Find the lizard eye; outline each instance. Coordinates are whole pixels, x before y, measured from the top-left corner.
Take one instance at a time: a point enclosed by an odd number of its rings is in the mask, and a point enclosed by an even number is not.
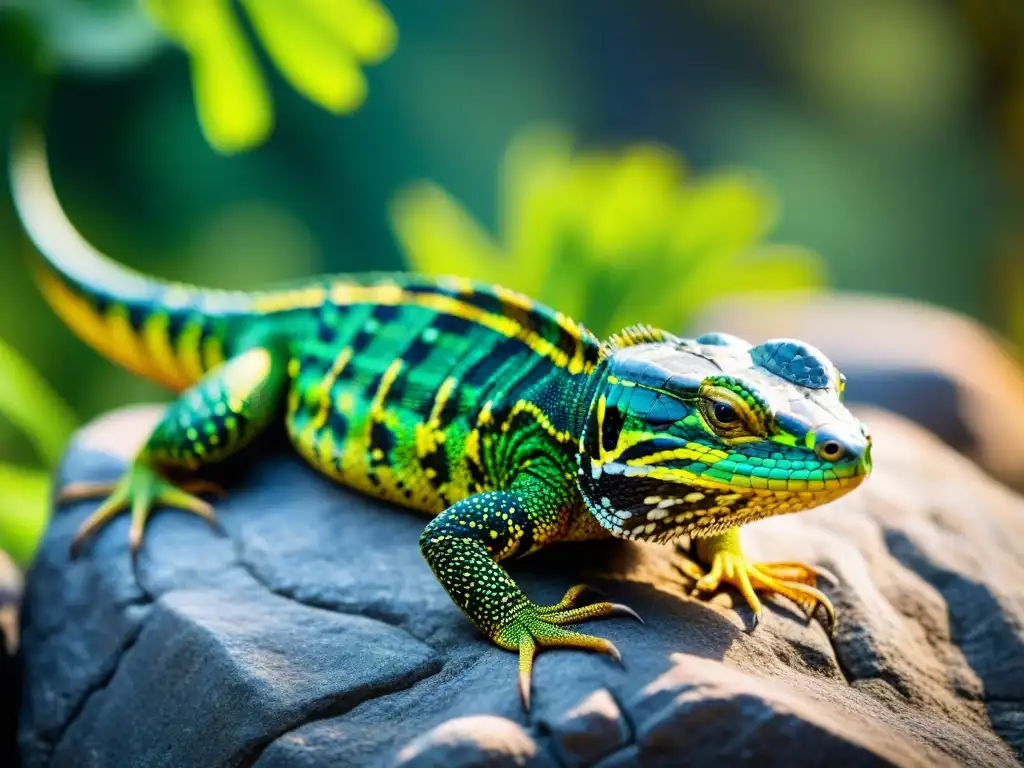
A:
[[[730,441],[755,439],[764,435],[763,421],[758,411],[753,408],[743,394],[725,386],[718,386],[713,383],[704,383],[699,394],[698,407],[708,428],[719,438]],[[747,396],[753,401],[753,396]]]
[[[702,402],[701,409],[708,424],[718,435],[725,437],[739,437],[747,432],[744,419],[735,405],[723,399],[710,398]]]
[[[731,405],[722,401],[714,402],[713,408],[713,412],[715,420],[722,424],[729,424],[735,421],[737,417],[735,410]]]

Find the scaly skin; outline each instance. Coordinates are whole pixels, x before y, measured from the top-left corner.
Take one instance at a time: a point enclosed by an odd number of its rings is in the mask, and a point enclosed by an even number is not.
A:
[[[452,598],[482,632],[503,648],[520,652],[520,692],[528,707],[532,661],[538,646],[578,646],[620,656],[610,641],[564,629],[562,625],[631,610],[609,602],[576,607],[582,588],[574,586],[558,605],[541,607],[526,597],[498,562],[559,542],[615,537],[668,543],[689,536],[708,571],[698,575],[697,590],[711,593],[724,582],[735,585],[758,616],[758,591],[785,595],[811,610],[821,605],[833,625],[833,606],[815,586],[821,571],[799,563],[752,564],[743,555],[737,528],[756,519],[813,508],[854,489],[870,472],[870,438],[841,402],[843,378],[820,352],[797,341],[777,340],[756,346],[716,333],[690,341],[646,326],[628,329],[602,344],[577,323],[514,292],[457,279],[429,280],[410,275],[338,277],[261,293],[220,292],[155,281],[127,271],[95,252],[64,219],[50,182],[40,141],[29,136],[14,155],[14,193],[23,222],[42,256],[36,271],[43,293],[72,330],[110,359],[180,393],[120,484],[65,488],[63,499],[112,494],[80,530],[74,549],[127,506],[132,514],[131,551],[138,551],[147,515],[154,504],[183,508],[214,522],[212,506],[192,495],[195,484],[174,485],[166,474],[222,460],[253,440],[282,410],[291,442],[312,467],[352,488],[432,515],[420,539],[423,556]]]

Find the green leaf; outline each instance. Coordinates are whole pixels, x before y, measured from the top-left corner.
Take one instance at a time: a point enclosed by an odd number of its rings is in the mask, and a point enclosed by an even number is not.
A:
[[[179,0],[146,0],[146,7],[168,35],[178,42],[190,56],[194,93],[200,124],[207,141],[218,151],[227,154],[246,150],[263,142],[271,132],[273,124],[273,108],[269,92],[253,52],[246,39],[228,0],[206,0],[186,3]]]
[[[47,466],[55,466],[60,459],[69,438],[77,423],[76,417],[67,405],[25,359],[0,339],[0,413],[25,434]]]
[[[47,468],[53,468],[60,459],[77,421],[72,411],[28,362],[6,343],[0,340],[0,414],[27,436]],[[46,525],[49,505],[49,469],[30,469],[0,463],[0,546],[23,568],[29,564]]]
[[[377,63],[390,55],[397,41],[397,29],[390,14],[375,0],[241,0],[256,34],[274,64],[296,90],[315,103],[336,114],[352,113],[366,101],[367,83],[359,64]],[[235,15],[232,0],[141,0],[153,19],[190,56],[197,111],[204,135],[215,150],[227,154],[247,150],[263,142],[273,129],[274,115],[271,98],[253,51]]]
[[[555,308],[572,318],[594,318],[588,309],[600,293],[595,284],[595,278],[601,278],[602,274],[594,272],[590,267],[585,240],[578,227],[562,226],[553,229],[545,239],[550,242],[543,253],[546,267],[542,276],[544,280],[539,286],[523,291],[545,304]],[[570,274],[574,279],[566,279]]]
[[[467,212],[443,190],[428,181],[409,185],[393,198],[389,210],[391,224],[413,270],[429,275],[440,276],[454,275],[473,279],[497,281],[496,277],[504,277],[502,258],[487,235]]]
[[[367,89],[366,81],[353,55],[312,18],[296,10],[295,5],[291,0],[243,0],[246,9],[261,40],[271,58],[294,88],[315,103],[336,114],[351,112],[359,108],[365,100]]]
[[[590,171],[591,201],[584,216],[591,239],[591,252],[597,263],[620,263],[626,258],[635,264],[638,256],[664,250],[667,224],[676,213],[676,201],[683,174],[682,165],[678,158],[662,147],[641,144],[632,146],[616,157],[582,156],[578,164],[587,173],[587,166],[593,163],[597,167]]]
[[[768,244],[742,255],[737,261],[737,279],[730,292],[763,293],[807,291],[822,289],[826,282],[826,274],[823,260],[814,252],[801,246],[778,244]]]
[[[736,252],[749,246],[766,235],[774,224],[778,214],[778,205],[773,193],[761,179],[749,173],[719,173],[693,185],[683,192],[680,206],[676,213],[672,249],[683,258],[706,258]]]
[[[398,35],[395,23],[388,11],[375,0],[297,0],[298,5],[305,8],[314,23],[332,35],[350,50],[357,59],[364,63],[377,63],[388,57],[395,49]]]
[[[542,125],[523,131],[514,138],[506,151],[499,184],[499,236],[506,245],[507,252],[516,265],[515,276],[517,284],[507,286],[536,297],[545,283],[556,258],[561,238],[559,230],[565,216],[565,188],[571,168],[572,138],[568,132],[555,126]]]
[[[45,529],[48,519],[50,481],[47,471],[31,470],[0,463],[0,548],[9,554],[20,568],[25,569],[31,562]]]
[[[717,299],[746,294],[781,294],[819,290],[825,285],[824,264],[814,252],[794,246],[767,245],[746,253],[739,253],[717,259],[710,259],[698,261],[685,280],[676,285],[674,293],[664,294],[648,308],[652,323],[671,323],[670,327],[677,329],[687,326],[693,315]]]

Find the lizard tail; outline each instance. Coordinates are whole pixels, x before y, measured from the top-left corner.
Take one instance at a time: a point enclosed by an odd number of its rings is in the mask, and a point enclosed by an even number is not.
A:
[[[241,292],[211,290],[151,278],[119,265],[93,248],[67,219],[53,187],[41,132],[27,129],[16,141],[10,162],[14,205],[24,228],[39,253],[31,260],[35,278],[48,303],[74,333],[112,362],[178,392],[186,388],[227,357],[232,342],[254,312],[251,295]]]

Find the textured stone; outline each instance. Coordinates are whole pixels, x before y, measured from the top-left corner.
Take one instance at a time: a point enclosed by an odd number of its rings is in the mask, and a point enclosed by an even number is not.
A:
[[[609,760],[605,765],[629,765],[638,759],[643,765],[671,764],[682,754],[695,764],[717,764],[741,757],[745,762],[768,763],[779,760],[775,752],[780,744],[793,745],[802,765],[855,764],[952,765],[956,763],[932,750],[918,751],[905,740],[869,723],[848,722],[841,707],[800,696],[771,680],[753,678],[716,662],[687,655],[672,655],[673,666],[636,695],[628,707],[635,720],[635,749]]]
[[[75,765],[84,753],[97,765],[119,764],[157,766],[248,764],[276,736],[310,720],[338,715],[371,698],[406,688],[440,668],[438,655],[404,632],[375,620],[313,608],[271,595],[254,585],[251,592],[243,589],[228,595],[218,591],[172,591],[156,600],[133,644],[125,648],[117,668],[98,695],[94,692],[61,736],[52,758],[56,764]],[[115,737],[97,744],[94,734],[107,728],[117,722]],[[150,679],[159,685],[159,697],[153,700],[139,683]],[[137,706],[126,707],[124,702],[136,700]]]
[[[521,766],[554,767],[558,765],[549,755],[541,752],[536,742],[521,725],[504,718],[486,715],[457,718],[447,721],[414,740],[399,752],[395,761],[395,766],[415,766],[423,768],[517,768]]]
[[[171,512],[154,515],[134,574],[127,548],[128,520],[119,518],[87,546],[78,562],[66,558],[70,537],[94,504],[79,503],[58,511],[27,581],[22,638],[25,680],[18,737],[26,766],[187,765],[217,766],[508,765],[810,764],[1013,765],[1021,758],[1024,696],[1024,502],[923,430],[883,413],[864,413],[876,439],[875,473],[862,489],[828,508],[751,525],[744,534],[748,553],[759,559],[802,559],[828,567],[841,581],[828,590],[840,614],[834,639],[783,600],[769,602],[757,631],[745,606],[733,611],[731,591],[705,603],[686,597],[691,585],[678,567],[683,555],[670,548],[616,541],[558,547],[515,563],[511,573],[537,602],[555,602],[569,584],[586,581],[641,612],[647,624],[616,618],[587,625],[622,649],[626,667],[584,652],[547,651],[537,660],[531,713],[523,713],[516,690],[516,658],[481,638],[433,578],[416,547],[424,517],[352,493],[318,476],[287,452],[263,451],[245,457],[223,473],[232,494],[216,504],[225,535],[216,534],[198,518]],[[78,436],[63,466],[61,481],[114,477],[154,413],[135,409],[94,424]]]
[[[592,765],[600,759],[627,745],[632,736],[631,730],[611,692],[606,689],[600,689],[591,694],[559,717],[553,724],[541,723],[541,727],[552,735],[551,740],[561,765],[569,768]]]

